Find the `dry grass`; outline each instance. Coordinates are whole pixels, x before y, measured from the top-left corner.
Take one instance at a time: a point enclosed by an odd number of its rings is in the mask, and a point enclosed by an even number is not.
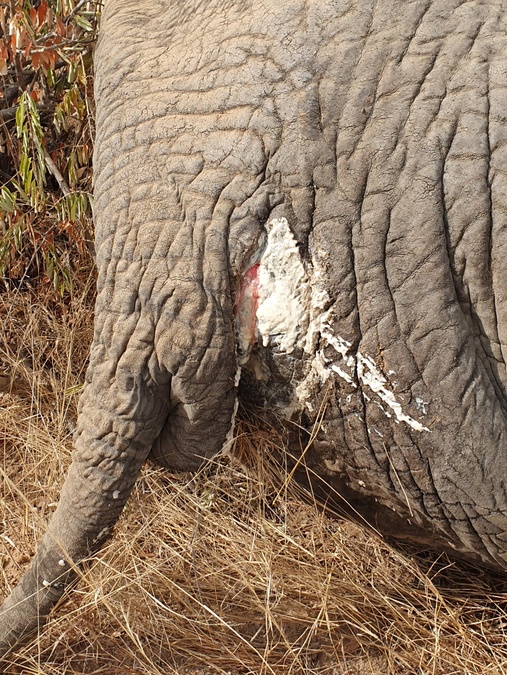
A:
[[[251,431],[246,424],[239,430],[233,457],[222,457],[196,476],[173,476],[147,465],[109,545],[87,566],[76,588],[35,642],[13,657],[9,673],[206,674],[397,674],[494,674],[507,672],[506,616],[507,587],[503,581],[470,567],[454,565],[429,553],[400,553],[355,525],[328,517],[303,497],[298,486],[283,484],[283,471],[273,463],[274,435]],[[13,378],[13,391],[0,394],[1,472],[0,528],[1,594],[7,593],[33,552],[55,503],[69,461],[77,395],[91,332],[91,292],[89,283],[75,293],[73,302],[50,309],[44,299],[13,293],[0,296],[1,326],[0,360],[3,388]]]

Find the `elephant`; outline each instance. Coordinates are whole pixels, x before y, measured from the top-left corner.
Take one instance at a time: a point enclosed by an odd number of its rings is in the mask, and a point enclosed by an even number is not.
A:
[[[238,400],[255,404],[266,421],[284,430],[294,474],[381,531],[428,544],[498,571],[507,569],[507,2],[503,0],[271,0],[107,0],[96,50],[96,140],[94,162],[97,292],[94,333],[85,385],[81,396],[72,463],[58,505],[30,567],[0,610],[0,654],[5,654],[38,628],[74,577],[76,566],[108,537],[125,504],[142,464],[149,458],[172,470],[195,470],[231,441]]]

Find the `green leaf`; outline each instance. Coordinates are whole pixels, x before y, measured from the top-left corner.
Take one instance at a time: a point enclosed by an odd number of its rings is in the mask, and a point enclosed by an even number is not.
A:
[[[94,29],[91,23],[81,15],[79,14],[78,14],[74,16],[74,22],[80,27],[87,32],[93,32]]]
[[[0,211],[6,213],[11,213],[15,211],[16,207],[16,201],[17,195],[9,190],[5,185],[0,190]]]
[[[23,93],[20,99],[18,107],[16,111],[16,129],[18,138],[22,137],[25,118],[25,93]]]
[[[76,79],[78,72],[78,70],[76,65],[72,60],[69,65],[67,78],[69,83],[73,83]]]
[[[22,219],[13,225],[12,230],[12,238],[14,242],[16,248],[19,252],[22,248],[23,244],[23,234]]]

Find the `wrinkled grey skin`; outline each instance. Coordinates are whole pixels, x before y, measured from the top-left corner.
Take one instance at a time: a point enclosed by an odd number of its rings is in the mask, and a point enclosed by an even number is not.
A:
[[[274,341],[255,346],[252,355],[261,366],[244,365],[241,392],[261,404],[264,396],[282,408],[303,383],[310,398],[293,407],[293,419],[311,429],[323,400],[327,401],[318,437],[306,458],[313,471],[351,500],[378,528],[429,541],[496,569],[507,568],[507,406],[506,402],[507,308],[507,1],[501,0],[208,0],[108,0],[96,57],[97,134],[95,164],[95,203],[98,286],[95,332],[86,384],[81,400],[73,463],[57,509],[30,568],[0,611],[0,652],[37,629],[72,576],[68,566],[99,546],[118,518],[143,462],[151,455],[170,468],[192,469],[221,449],[230,427],[236,398],[234,299],[269,221],[285,216],[296,239],[309,278],[326,290],[327,339],[321,326],[310,349],[281,354]],[[308,379],[318,352],[324,375]],[[340,355],[336,335],[350,343]]]

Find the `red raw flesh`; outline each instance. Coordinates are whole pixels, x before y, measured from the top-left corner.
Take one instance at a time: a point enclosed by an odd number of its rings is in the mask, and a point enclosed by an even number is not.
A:
[[[235,308],[235,315],[238,317],[240,325],[245,328],[251,344],[255,344],[257,341],[256,317],[259,298],[259,271],[260,263],[257,263],[247,270],[240,283],[236,297]]]

